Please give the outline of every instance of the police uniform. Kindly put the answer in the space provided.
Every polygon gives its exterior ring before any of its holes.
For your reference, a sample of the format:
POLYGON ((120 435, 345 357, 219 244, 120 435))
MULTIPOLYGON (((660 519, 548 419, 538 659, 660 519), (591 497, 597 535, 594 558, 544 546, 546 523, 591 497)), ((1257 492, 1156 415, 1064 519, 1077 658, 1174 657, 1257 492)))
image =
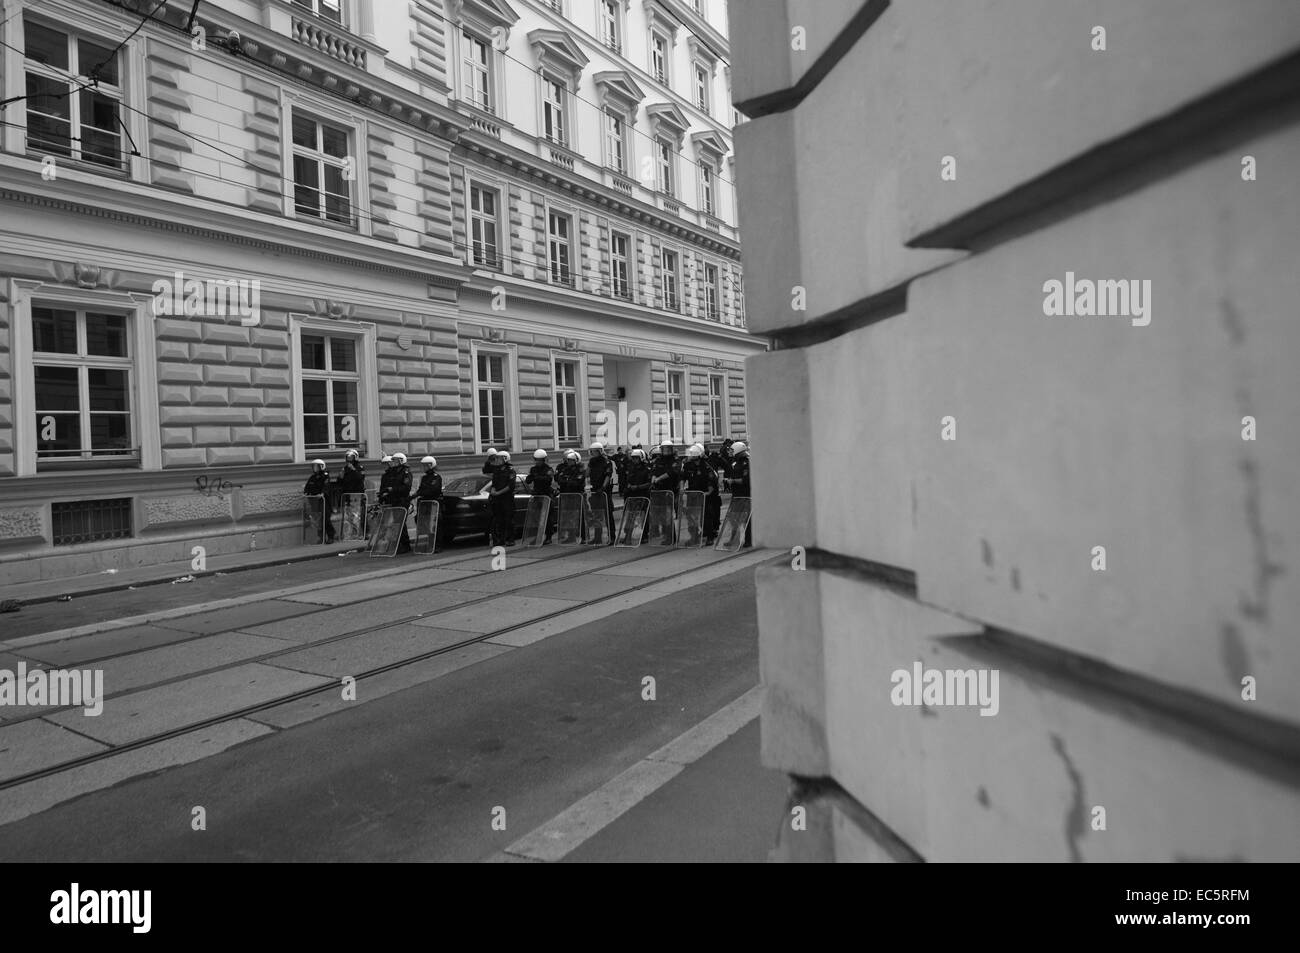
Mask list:
POLYGON ((550 466, 546 460, 539 460, 529 471, 524 484, 531 494, 538 496, 543 496, 551 498, 551 505, 548 511, 545 542, 549 544, 555 531, 557 519, 558 503, 557 494, 555 486, 556 470, 550 466))
POLYGON ((588 466, 588 471, 592 494, 601 493, 605 494, 605 503, 604 524, 607 532, 594 542, 613 542, 613 514, 612 485, 616 464, 603 454, 591 456, 588 466))
MULTIPOLYGON (((651 461, 651 493, 672 493, 674 504, 665 517, 668 523, 666 527, 658 523, 651 529, 651 533, 660 533, 671 537, 675 529, 673 525, 676 501, 681 481, 680 465, 674 454, 662 450, 651 461)), ((651 513, 657 512, 652 508, 651 513)))
MULTIPOLYGON (((404 510, 409 507, 413 478, 407 463, 395 463, 386 470, 381 479, 378 494, 378 503, 384 507, 398 507, 404 510)), ((399 553, 411 552, 409 535, 403 518, 398 548, 399 553)))
POLYGON ((493 545, 514 546, 514 528, 515 504, 514 497, 517 475, 515 470, 507 463, 501 462, 490 470, 492 479, 490 485, 490 490, 501 491, 498 495, 490 495, 489 502, 491 540, 493 545))
MULTIPOLYGON (((750 465, 749 456, 747 452, 744 455, 734 458, 730 467, 730 486, 733 500, 738 497, 751 497, 750 478, 750 465)), ((752 509, 751 518, 747 525, 744 546, 749 547, 752 543, 752 509)))
POLYGON ((443 476, 434 468, 423 473, 413 498, 416 510, 417 526, 417 533, 426 536, 429 532, 430 516, 421 517, 421 511, 420 502, 436 502, 441 503, 443 492, 443 476))
POLYGON ((688 458, 683 466, 682 473, 683 482, 687 491, 704 493, 703 532, 705 545, 711 545, 716 537, 720 523, 720 499, 718 474, 703 456, 688 458))
POLYGON ((365 485, 365 470, 359 461, 349 460, 345 464, 339 480, 340 491, 344 494, 364 494, 366 490, 365 485))
POLYGON ((328 489, 329 474, 327 469, 314 470, 305 483, 303 493, 307 496, 321 496, 323 500, 323 514, 325 538, 327 542, 333 543, 335 539, 335 532, 332 520, 332 511, 328 489))

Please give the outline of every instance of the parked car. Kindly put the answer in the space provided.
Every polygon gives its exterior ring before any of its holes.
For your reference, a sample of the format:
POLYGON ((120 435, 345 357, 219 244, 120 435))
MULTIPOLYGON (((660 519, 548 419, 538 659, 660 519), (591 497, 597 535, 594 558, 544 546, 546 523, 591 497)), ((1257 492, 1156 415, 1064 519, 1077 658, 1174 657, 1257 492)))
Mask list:
MULTIPOLYGON (((459 536, 477 534, 488 537, 490 519, 487 490, 492 480, 488 475, 471 475, 456 478, 445 483, 443 489, 443 499, 439 521, 438 535, 441 540, 448 542, 459 536)), ((525 517, 531 496, 524 486, 524 474, 516 474, 515 507, 515 534, 517 538, 522 536, 525 517)))

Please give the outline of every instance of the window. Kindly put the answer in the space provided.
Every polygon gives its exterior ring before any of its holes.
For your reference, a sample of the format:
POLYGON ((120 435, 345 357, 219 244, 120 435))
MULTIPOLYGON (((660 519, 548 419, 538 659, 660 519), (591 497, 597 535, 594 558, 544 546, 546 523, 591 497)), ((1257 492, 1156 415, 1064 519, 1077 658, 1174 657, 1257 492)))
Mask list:
POLYGON ((669 53, 670 45, 666 36, 657 32, 652 34, 651 47, 651 63, 653 76, 662 84, 669 85, 669 53))
POLYGON ((128 498, 114 498, 51 503, 51 518, 52 542, 54 546, 72 545, 102 540, 132 538, 132 500, 128 498))
POLYGON ((356 337, 308 332, 300 336, 302 416, 304 447, 307 454, 361 447, 362 441, 359 396, 361 378, 358 359, 358 341, 356 337))
POLYGON ((125 156, 121 147, 121 120, 122 98, 118 59, 111 46, 71 35, 24 18, 27 147, 30 152, 62 156, 118 170, 125 170, 125 156))
POLYGON ((620 173, 626 173, 625 120, 621 115, 608 108, 604 112, 604 117, 606 141, 606 162, 608 167, 620 173))
POLYGON ((140 453, 134 445, 133 360, 130 352, 128 318, 123 314, 33 306, 31 313, 34 393, 38 461, 104 459, 138 459, 140 453))
POLYGON ((663 289, 663 307, 672 311, 679 311, 679 303, 678 288, 679 284, 678 257, 677 253, 665 248, 662 253, 663 289))
POLYGON ((631 298, 631 291, 629 279, 629 248, 630 240, 629 236, 615 232, 611 232, 611 271, 613 294, 618 297, 631 298))
POLYGON ((472 182, 470 190, 470 231, 472 260, 474 264, 494 268, 499 265, 498 250, 498 214, 497 209, 498 195, 496 191, 472 182))
POLYGON ((570 220, 568 216, 550 211, 548 218, 548 244, 550 275, 550 281, 569 285, 572 280, 570 254, 570 220))
POLYGON ((667 371, 667 394, 666 398, 670 436, 679 443, 683 440, 683 419, 684 373, 680 371, 667 371))
POLYGON ((324 19, 337 23, 342 24, 341 0, 294 0, 295 5, 308 9, 324 19))
POLYGON ((622 0, 601 0, 599 12, 601 41, 608 47, 616 52, 621 52, 620 15, 619 5, 622 0))
POLYGON ((719 320, 719 302, 718 271, 716 266, 707 264, 704 267, 704 285, 706 305, 706 317, 710 320, 719 320))
POLYGON ((462 30, 463 72, 463 95, 465 100, 486 111, 493 112, 491 96, 489 46, 487 42, 466 30, 462 30))
POLYGON ((543 2, 555 12, 564 15, 563 0, 543 0, 543 2))
POLYGON ((567 139, 565 119, 566 114, 565 109, 567 86, 544 75, 543 80, 543 130, 545 138, 553 142, 563 145, 567 145, 567 139))
POLYGON ((702 160, 699 164, 699 172, 700 194, 699 198, 701 210, 710 215, 714 215, 714 170, 711 164, 702 160))
POLYGON ((353 166, 348 153, 349 134, 347 130, 320 121, 295 109, 292 114, 292 138, 295 210, 297 214, 316 217, 339 224, 355 226, 352 212, 350 183, 347 177, 353 166))
POLYGON ((581 446, 581 435, 578 428, 578 366, 576 361, 558 360, 554 364, 554 383, 556 415, 556 438, 557 446, 581 446))
POLYGON ((507 354, 480 351, 476 355, 475 372, 475 385, 477 398, 478 436, 481 451, 493 447, 507 448, 513 444, 508 430, 507 401, 505 374, 507 354))
POLYGON ((674 164, 673 160, 674 152, 673 145, 662 139, 656 139, 655 144, 656 168, 656 186, 659 191, 670 196, 674 195, 674 164))
POLYGON ((721 374, 709 374, 709 416, 711 437, 718 438, 726 434, 725 425, 726 377, 721 374))
POLYGON ((707 68, 698 64, 695 67, 695 98, 697 107, 707 113, 710 109, 710 89, 709 72, 707 68))
POLYGON ((693 9, 696 14, 702 17, 705 17, 704 0, 691 0, 693 9))

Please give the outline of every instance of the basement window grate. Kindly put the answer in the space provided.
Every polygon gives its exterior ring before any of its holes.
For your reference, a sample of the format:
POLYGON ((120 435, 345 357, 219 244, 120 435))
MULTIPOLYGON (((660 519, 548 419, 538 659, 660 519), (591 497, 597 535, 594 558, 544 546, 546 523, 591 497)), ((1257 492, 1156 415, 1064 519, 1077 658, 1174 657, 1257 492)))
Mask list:
POLYGON ((58 546, 113 539, 132 538, 132 500, 127 498, 60 502, 51 503, 51 519, 53 531, 53 545, 58 546))

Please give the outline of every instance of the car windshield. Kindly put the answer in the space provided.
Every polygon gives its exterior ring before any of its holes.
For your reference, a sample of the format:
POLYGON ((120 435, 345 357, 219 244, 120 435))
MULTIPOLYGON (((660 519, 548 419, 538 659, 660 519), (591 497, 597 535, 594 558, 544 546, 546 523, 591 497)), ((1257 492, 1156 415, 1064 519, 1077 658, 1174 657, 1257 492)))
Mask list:
POLYGON ((466 496, 474 495, 481 491, 489 481, 485 478, 473 476, 456 478, 444 486, 444 493, 449 495, 466 496))

